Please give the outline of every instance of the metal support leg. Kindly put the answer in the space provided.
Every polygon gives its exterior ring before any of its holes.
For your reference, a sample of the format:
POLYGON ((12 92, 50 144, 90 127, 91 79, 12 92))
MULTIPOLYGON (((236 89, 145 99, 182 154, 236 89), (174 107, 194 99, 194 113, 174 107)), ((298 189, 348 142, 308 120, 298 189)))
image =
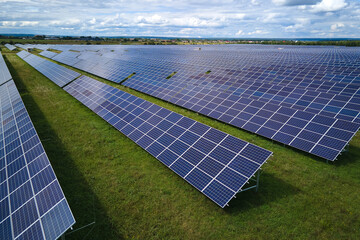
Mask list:
POLYGON ((258 190, 260 179, 260 171, 262 170, 258 170, 256 177, 254 176, 249 180, 257 183, 247 188, 240 190, 243 191, 249 190, 255 188, 256 193, 258 190))
POLYGON ((259 185, 260 173, 260 169, 257 173, 256 187, 256 193, 258 191, 259 185))

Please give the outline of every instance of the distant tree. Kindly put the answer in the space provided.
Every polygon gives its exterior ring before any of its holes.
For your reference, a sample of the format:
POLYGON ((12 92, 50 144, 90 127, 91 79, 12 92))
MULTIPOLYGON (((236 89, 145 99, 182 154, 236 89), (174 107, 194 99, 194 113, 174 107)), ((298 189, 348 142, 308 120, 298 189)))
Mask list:
POLYGON ((45 35, 36 35, 32 38, 37 40, 41 40, 45 39, 45 35))

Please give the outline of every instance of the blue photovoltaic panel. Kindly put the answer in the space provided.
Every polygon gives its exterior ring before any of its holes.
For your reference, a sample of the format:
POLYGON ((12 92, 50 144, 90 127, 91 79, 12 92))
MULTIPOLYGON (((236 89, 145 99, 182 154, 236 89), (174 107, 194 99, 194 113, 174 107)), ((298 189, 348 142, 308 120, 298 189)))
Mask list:
POLYGON ((52 58, 58 54, 58 53, 50 51, 44 50, 46 51, 43 51, 39 54, 41 55, 48 58, 52 58))
POLYGON ((105 84, 85 76, 82 76, 68 85, 64 89, 77 99, 160 161, 220 206, 225 207, 230 200, 236 195, 267 160, 273 154, 271 152, 188 118, 105 84))
POLYGON ((41 73, 47 77, 56 84, 61 87, 65 86, 67 84, 76 78, 80 76, 80 74, 76 72, 55 63, 47 60, 45 59, 32 54, 26 55, 24 58, 22 51, 17 54, 25 61, 41 73))
POLYGON ((0 85, 1 85, 8 81, 12 78, 6 64, 2 55, 0 51, 0 85))
POLYGON ((24 59, 26 57, 30 55, 30 53, 26 51, 23 50, 17 53, 17 54, 20 58, 24 59))
POLYGON ((0 202, 0 239, 4 240, 19 239, 57 239, 75 223, 75 220, 52 168, 38 136, 27 112, 17 89, 12 80, 0 86, 0 202))
POLYGON ((77 63, 80 59, 77 58, 78 55, 80 55, 80 53, 71 51, 64 51, 54 56, 52 59, 59 62, 72 66, 77 63))

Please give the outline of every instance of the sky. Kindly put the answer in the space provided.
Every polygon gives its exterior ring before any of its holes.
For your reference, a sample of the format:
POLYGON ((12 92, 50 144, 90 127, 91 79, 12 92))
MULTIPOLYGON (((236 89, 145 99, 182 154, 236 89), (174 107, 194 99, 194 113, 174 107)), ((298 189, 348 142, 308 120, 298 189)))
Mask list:
POLYGON ((143 36, 207 38, 211 37, 248 38, 360 38, 360 0, 141 0, 50 0, 0 0, 0 33, 26 34, 64 35, 87 36, 143 36))

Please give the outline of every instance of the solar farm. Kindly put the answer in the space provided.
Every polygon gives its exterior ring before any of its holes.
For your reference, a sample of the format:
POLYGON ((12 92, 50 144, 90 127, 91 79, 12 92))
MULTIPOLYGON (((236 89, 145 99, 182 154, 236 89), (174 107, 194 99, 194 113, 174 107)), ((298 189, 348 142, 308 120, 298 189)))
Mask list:
POLYGON ((357 134, 360 127, 360 47, 249 45, 124 46, 120 45, 6 45, 1 49, 0 68, 1 142, 0 147, 1 195, 0 239, 121 239, 263 239, 315 238, 324 239, 356 239, 360 234, 360 140, 357 134))

